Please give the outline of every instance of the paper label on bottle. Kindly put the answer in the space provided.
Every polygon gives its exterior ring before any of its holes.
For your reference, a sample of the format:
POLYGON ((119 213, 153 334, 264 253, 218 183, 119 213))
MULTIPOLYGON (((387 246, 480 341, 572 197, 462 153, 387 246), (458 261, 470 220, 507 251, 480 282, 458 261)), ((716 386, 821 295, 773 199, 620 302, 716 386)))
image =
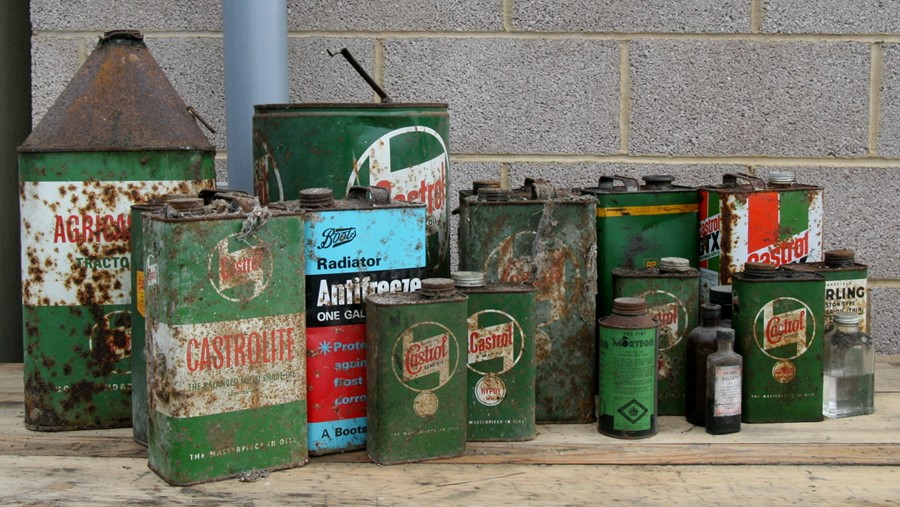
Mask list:
POLYGON ((725 417, 741 415, 741 366, 715 367, 714 417, 725 417))

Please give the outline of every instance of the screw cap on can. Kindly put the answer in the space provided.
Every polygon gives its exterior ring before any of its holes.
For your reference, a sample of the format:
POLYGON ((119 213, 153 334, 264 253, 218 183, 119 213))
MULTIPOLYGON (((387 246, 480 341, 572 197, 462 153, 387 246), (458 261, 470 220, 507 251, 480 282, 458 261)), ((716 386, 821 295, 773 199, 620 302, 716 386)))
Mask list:
POLYGON ((453 280, 448 278, 427 278, 422 280, 421 285, 421 296, 428 298, 438 298, 450 296, 455 293, 455 284, 453 280))
POLYGON ((485 285, 485 277, 483 272, 473 271, 458 271, 451 274, 456 287, 481 287, 485 285))
POLYGON ((717 341, 734 342, 735 340, 735 334, 734 329, 718 327, 717 330, 716 337, 717 341))
POLYGON ((848 325, 859 324, 861 319, 859 314, 848 312, 838 312, 833 315, 833 322, 836 324, 848 325))
POLYGON ((664 272, 682 272, 689 271, 691 268, 689 260, 685 258, 675 257, 664 257, 660 259, 659 271, 664 272))
POLYGON ((329 188, 308 188, 299 191, 299 203, 302 207, 311 208, 318 208, 330 206, 334 204, 334 199, 333 190, 329 188))
POLYGON ((768 179, 769 184, 778 185, 790 185, 796 183, 796 179, 794 173, 787 171, 780 171, 778 172, 773 172, 769 174, 768 179))
POLYGON ((477 193, 480 189, 485 188, 501 188, 501 182, 497 180, 477 180, 472 183, 472 190, 477 193))
POLYGON ((827 250, 824 254, 824 261, 827 266, 832 267, 849 267, 855 265, 855 254, 854 250, 848 249, 827 250))
POLYGON ((717 304, 707 303, 701 305, 701 319, 710 319, 719 318, 721 313, 721 306, 717 304))
POLYGON ((748 277, 757 278, 775 278, 776 274, 777 266, 773 264, 756 262, 747 262, 744 266, 744 272, 748 277))
POLYGON ((674 176, 668 175, 647 175, 642 178, 645 183, 645 189, 665 189, 672 188, 672 183, 675 179, 674 176))
POLYGON ((613 304, 612 312, 621 315, 641 315, 647 313, 647 308, 645 300, 643 298, 635 297, 622 297, 614 299, 613 304))

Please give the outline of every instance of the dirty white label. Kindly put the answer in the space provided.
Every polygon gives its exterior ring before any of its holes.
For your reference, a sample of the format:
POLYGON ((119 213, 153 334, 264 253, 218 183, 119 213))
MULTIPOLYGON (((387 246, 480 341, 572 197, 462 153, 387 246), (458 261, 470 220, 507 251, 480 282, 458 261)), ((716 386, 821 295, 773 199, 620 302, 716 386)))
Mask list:
POLYGON ((834 313, 841 312, 857 313, 860 317, 859 327, 862 331, 866 329, 867 283, 866 277, 859 279, 826 281, 825 286, 825 310, 826 320, 830 323, 833 317, 834 313))
POLYGON ((742 370, 741 366, 715 367, 714 417, 722 417, 741 415, 741 382, 742 370))
POLYGON ((305 399, 305 352, 304 313, 200 324, 170 325, 148 320, 148 378, 150 382, 151 408, 170 417, 194 417, 288 403, 305 399))

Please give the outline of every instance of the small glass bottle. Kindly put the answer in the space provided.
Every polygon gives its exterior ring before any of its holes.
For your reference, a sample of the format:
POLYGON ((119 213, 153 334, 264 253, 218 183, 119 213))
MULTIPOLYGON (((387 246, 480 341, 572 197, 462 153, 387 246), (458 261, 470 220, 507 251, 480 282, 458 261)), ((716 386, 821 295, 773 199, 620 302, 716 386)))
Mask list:
POLYGON ((716 350, 715 342, 718 328, 720 324, 720 305, 714 304, 702 304, 701 309, 701 325, 693 329, 687 337, 685 371, 686 377, 685 416, 688 422, 698 426, 705 426, 706 410, 706 388, 707 384, 706 369, 708 356, 716 350))
POLYGON ((854 313, 838 312, 833 317, 834 327, 824 335, 824 382, 823 415, 830 418, 836 418, 868 414, 874 412, 874 370, 875 352, 873 340, 870 336, 859 329, 860 316, 854 313))
POLYGON ((725 434, 739 432, 741 427, 742 362, 742 357, 733 351, 734 339, 734 330, 720 327, 717 332, 716 342, 718 346, 718 350, 709 356, 707 362, 707 373, 706 432, 712 434, 725 434))

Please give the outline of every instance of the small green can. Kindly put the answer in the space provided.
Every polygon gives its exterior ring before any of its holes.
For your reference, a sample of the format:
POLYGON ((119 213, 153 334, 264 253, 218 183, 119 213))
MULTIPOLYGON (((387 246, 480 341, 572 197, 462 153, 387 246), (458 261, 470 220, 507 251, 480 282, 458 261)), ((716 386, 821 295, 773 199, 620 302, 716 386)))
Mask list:
POLYGON ((455 272, 453 276, 457 289, 468 297, 467 375, 468 379, 468 441, 522 441, 535 439, 534 294, 536 289, 530 284, 486 284, 482 272, 455 272))
POLYGON ((149 415, 149 467, 171 485, 187 485, 228 478, 248 472, 301 466, 307 462, 305 356, 304 216, 300 214, 272 214, 259 206, 251 212, 162 212, 148 217, 144 229, 149 415))
POLYGON ((367 326, 367 418, 368 422, 367 453, 370 459, 379 464, 394 464, 457 456, 465 454, 467 421, 464 340, 466 333, 467 297, 455 290, 453 280, 440 278, 423 279, 421 291, 413 293, 386 293, 369 295, 366 302, 367 326))
POLYGON ((615 268, 612 273, 615 297, 639 297, 646 301, 649 315, 659 322, 657 367, 658 385, 658 415, 685 415, 686 349, 685 337, 699 323, 699 270, 690 267, 688 259, 673 257, 662 257, 658 268, 630 269, 615 268))
POLYGON ((825 251, 823 262, 784 265, 785 269, 818 273, 825 277, 825 323, 826 329, 831 327, 834 314, 840 312, 847 312, 856 314, 860 316, 859 326, 861 330, 868 331, 867 307, 868 303, 867 292, 867 265, 855 262, 855 254, 853 250, 845 249, 825 251))
POLYGON ((744 358, 742 404, 742 421, 747 423, 778 422, 805 422, 822 420, 823 378, 823 344, 825 279, 821 274, 785 270, 772 264, 749 262, 744 265, 744 271, 733 275, 733 326, 735 331, 737 352, 744 358))

